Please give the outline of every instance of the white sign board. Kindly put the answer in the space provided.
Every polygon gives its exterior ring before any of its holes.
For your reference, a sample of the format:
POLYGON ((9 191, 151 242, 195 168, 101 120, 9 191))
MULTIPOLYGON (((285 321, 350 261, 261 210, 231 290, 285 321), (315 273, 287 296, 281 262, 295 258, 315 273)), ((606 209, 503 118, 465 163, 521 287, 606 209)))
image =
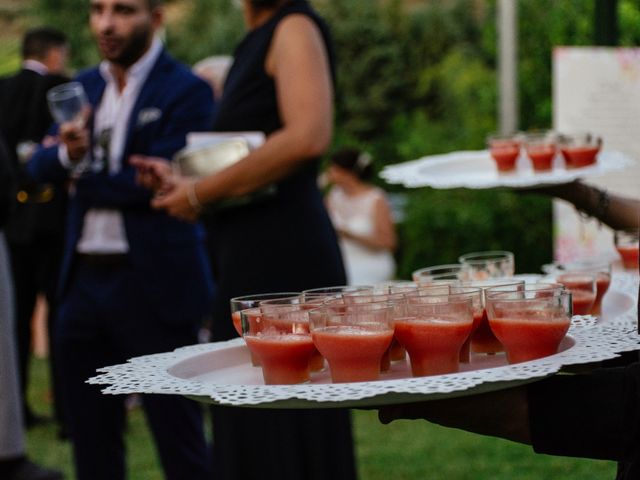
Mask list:
MULTIPOLYGON (((622 151, 636 159, 640 160, 640 48, 570 47, 557 47, 553 53, 553 106, 554 130, 565 133, 589 131, 602 137, 604 148, 622 151)), ((568 261, 580 258, 598 256, 617 262, 618 257, 613 245, 613 233, 609 228, 599 225, 597 221, 582 219, 571 206, 561 201, 554 201, 554 256, 557 261, 568 261)), ((636 166, 622 172, 589 178, 588 182, 615 193, 640 199, 640 161, 636 166)))

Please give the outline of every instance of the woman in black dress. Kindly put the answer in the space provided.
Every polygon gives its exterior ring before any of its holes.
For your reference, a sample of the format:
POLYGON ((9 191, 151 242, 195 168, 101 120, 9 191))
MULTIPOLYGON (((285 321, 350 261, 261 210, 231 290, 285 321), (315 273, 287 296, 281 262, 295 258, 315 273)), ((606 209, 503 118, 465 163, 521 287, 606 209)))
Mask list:
MULTIPOLYGON (((209 204, 257 191, 266 186, 275 187, 275 193, 247 205, 224 209, 203 219, 209 233, 210 256, 218 285, 218 301, 214 308, 213 339, 217 341, 236 337, 229 311, 229 299, 239 295, 296 290, 345 284, 344 271, 336 238, 316 183, 318 157, 328 149, 332 135, 333 99, 333 56, 327 27, 305 0, 244 0, 244 12, 249 31, 236 50, 213 127, 213 131, 263 131, 267 137, 265 144, 234 165, 217 174, 197 181, 172 176, 164 163, 151 160, 137 162, 144 172, 142 180, 152 184, 151 178, 163 178, 169 190, 153 204, 183 219, 197 218, 200 205, 209 204)), ((214 457, 216 479, 352 479, 356 478, 349 412, 340 410, 266 410, 213 407, 214 457)))

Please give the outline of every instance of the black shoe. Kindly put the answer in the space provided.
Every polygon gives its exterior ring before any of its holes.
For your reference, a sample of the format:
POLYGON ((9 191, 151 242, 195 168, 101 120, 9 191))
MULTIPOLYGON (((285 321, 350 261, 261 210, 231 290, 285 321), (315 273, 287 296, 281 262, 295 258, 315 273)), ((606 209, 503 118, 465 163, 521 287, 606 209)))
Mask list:
POLYGON ((42 467, 34 463, 29 460, 25 459, 17 465, 9 475, 7 480, 63 480, 64 476, 60 471, 42 467))

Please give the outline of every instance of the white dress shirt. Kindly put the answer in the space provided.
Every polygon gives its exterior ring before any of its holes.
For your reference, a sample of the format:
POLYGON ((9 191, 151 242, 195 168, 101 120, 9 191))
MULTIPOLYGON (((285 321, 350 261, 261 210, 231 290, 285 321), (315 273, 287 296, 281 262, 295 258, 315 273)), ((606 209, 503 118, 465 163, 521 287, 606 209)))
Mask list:
POLYGON ((43 63, 33 59, 26 59, 22 64, 22 68, 25 69, 30 70, 39 74, 43 76, 48 74, 48 70, 47 66, 43 64, 43 63))
MULTIPOLYGON (((105 154, 104 149, 99 144, 99 138, 107 130, 111 131, 105 160, 109 176, 118 173, 121 168, 124 149, 132 111, 141 89, 162 50, 161 40, 155 38, 149 50, 133 65, 127 70, 125 79, 126 83, 123 90, 119 91, 116 80, 112 73, 110 62, 104 61, 99 65, 100 72, 107 84, 102 99, 95 112, 94 123, 94 156, 98 157, 105 154)), ((77 252, 91 254, 107 254, 126 253, 129 249, 122 213, 118 210, 110 209, 89 209, 85 215, 82 233, 76 248, 77 252)), ((63 165, 68 165, 67 152, 61 149, 60 160, 63 165)))

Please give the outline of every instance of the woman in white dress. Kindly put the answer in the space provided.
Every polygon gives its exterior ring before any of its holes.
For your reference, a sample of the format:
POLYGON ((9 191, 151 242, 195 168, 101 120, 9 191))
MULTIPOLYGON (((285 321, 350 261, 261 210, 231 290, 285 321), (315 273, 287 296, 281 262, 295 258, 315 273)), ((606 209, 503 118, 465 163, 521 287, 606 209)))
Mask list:
POLYGON ((395 228, 388 200, 384 191, 366 181, 372 171, 371 158, 368 153, 352 149, 343 149, 333 154, 327 173, 327 179, 332 186, 326 198, 327 207, 333 223, 338 235, 346 271, 348 283, 352 285, 375 284, 393 279, 395 274, 395 262, 393 254, 397 243, 395 228))

